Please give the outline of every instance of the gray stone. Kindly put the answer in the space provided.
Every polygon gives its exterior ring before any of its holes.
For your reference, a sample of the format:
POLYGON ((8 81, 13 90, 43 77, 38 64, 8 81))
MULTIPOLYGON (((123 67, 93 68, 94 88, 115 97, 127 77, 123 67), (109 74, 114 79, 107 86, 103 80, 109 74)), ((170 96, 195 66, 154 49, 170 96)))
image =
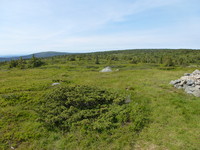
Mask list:
POLYGON ((195 83, 194 80, 187 80, 187 83, 185 83, 189 86, 193 85, 195 83))
POLYGON ((197 97, 200 97, 200 89, 198 88, 199 89, 195 89, 195 90, 192 94, 197 97))
POLYGON ((196 87, 195 85, 195 90, 200 90, 200 86, 198 84, 196 87))
POLYGON ((177 89, 183 89, 183 86, 178 86, 177 89))
POLYGON ((200 81, 196 81, 195 84, 196 85, 200 85, 200 81))
POLYGON ((189 94, 194 95, 192 91, 188 91, 185 93, 189 94))
POLYGON ((181 86, 177 84, 175 84, 174 87, 180 89, 181 89, 181 86))
POLYGON ((12 146, 9 148, 14 149, 16 148, 12 146))
POLYGON ((200 79, 200 75, 195 75, 195 79, 200 79))
POLYGON ((52 86, 60 85, 60 83, 52 83, 52 86))
POLYGON ((180 83, 181 87, 182 86, 187 82, 184 80, 182 80, 180 83))
POLYGON ((179 78, 178 80, 174 80, 170 81, 170 83, 168 84, 174 85, 181 82, 181 80, 179 78))
POLYGON ((184 90, 187 86, 185 83, 183 86, 183 88, 184 90))
POLYGON ((192 74, 188 73, 184 73, 184 76, 190 76, 192 74))
POLYGON ((180 78, 183 82, 183 80, 186 81, 192 78, 189 76, 183 76, 180 78))
POLYGON ((189 94, 193 93, 195 91, 195 87, 194 87, 189 86, 185 88, 185 92, 189 94))

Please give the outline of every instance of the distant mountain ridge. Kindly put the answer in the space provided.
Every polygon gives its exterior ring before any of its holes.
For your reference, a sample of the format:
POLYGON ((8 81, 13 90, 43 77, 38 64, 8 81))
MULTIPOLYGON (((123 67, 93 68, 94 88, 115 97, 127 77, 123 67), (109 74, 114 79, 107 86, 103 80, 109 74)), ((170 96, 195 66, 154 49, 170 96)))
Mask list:
POLYGON ((9 57, 0 57, 0 62, 5 61, 16 60, 20 58, 21 57, 24 59, 28 59, 32 58, 33 55, 38 58, 43 58, 57 56, 64 55, 68 55, 73 54, 75 53, 60 52, 52 51, 49 51, 45 52, 41 52, 28 55, 23 56, 9 57))

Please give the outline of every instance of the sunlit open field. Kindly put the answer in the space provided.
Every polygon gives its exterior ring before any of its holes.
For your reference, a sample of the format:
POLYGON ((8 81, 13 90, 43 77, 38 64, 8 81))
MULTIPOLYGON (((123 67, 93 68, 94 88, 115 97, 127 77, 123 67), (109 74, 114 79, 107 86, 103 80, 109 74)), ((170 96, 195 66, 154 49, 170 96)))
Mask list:
MULTIPOLYGON (((176 89, 168 83, 171 81, 177 79, 186 72, 193 72, 197 67, 178 67, 174 69, 165 69, 153 64, 135 64, 115 62, 111 65, 114 72, 98 72, 106 66, 106 64, 91 64, 75 62, 70 62, 50 64, 35 68, 29 68, 21 69, 15 68, 9 69, 4 65, 0 71, 0 93, 1 97, 0 102, 0 149, 9 149, 11 146, 17 149, 101 149, 183 149, 199 149, 200 145, 200 99, 191 95, 186 94, 183 90, 176 89), (57 99, 62 99, 62 92, 59 96, 59 89, 70 87, 76 87, 77 85, 81 87, 72 92, 81 91, 84 86, 91 87, 94 92, 93 97, 85 96, 83 92, 78 99, 84 104, 90 99, 98 97, 101 99, 100 95, 95 95, 95 89, 103 89, 109 93, 104 96, 105 100, 110 100, 113 93, 116 97, 111 103, 98 102, 98 105, 92 103, 96 109, 88 107, 88 109, 80 108, 76 105, 71 103, 77 110, 66 122, 66 116, 57 116, 63 119, 61 123, 55 122, 53 125, 51 118, 56 117, 60 110, 56 110, 53 108, 60 108, 57 104, 57 99), (122 103, 114 102, 117 97, 121 98, 122 103), (60 85, 52 86, 52 83, 60 83, 60 85), (127 103, 123 103, 127 98, 131 101, 127 103), (65 122, 71 123, 66 126, 65 122), (57 92, 53 91, 58 91, 58 96, 56 97, 57 92), (44 111, 47 116, 39 109, 44 111)), ((77 98, 76 93, 72 93, 72 98, 77 98)))

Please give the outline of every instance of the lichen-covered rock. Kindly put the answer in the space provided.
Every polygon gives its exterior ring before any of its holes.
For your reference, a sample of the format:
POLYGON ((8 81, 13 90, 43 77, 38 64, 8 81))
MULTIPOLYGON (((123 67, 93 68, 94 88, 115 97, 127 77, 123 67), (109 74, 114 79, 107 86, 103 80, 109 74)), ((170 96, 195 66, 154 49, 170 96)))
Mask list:
POLYGON ((197 97, 200 97, 200 71, 198 70, 196 70, 192 73, 185 73, 184 76, 183 75, 180 79, 176 80, 173 80, 169 82, 171 83, 169 84, 174 85, 175 88, 180 89, 184 89, 186 93, 191 94, 192 94, 197 97))

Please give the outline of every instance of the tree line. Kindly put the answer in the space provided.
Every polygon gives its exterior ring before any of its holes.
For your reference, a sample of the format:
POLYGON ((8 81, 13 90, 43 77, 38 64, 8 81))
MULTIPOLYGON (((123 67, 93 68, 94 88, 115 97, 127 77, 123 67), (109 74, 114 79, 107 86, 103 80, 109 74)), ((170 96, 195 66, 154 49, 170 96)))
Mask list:
MULTIPOLYGON (((102 65, 109 65, 121 63, 122 64, 156 64, 160 65, 164 67, 184 66, 188 66, 193 64, 198 65, 200 64, 200 50, 181 49, 177 50, 169 49, 147 49, 143 50, 127 50, 115 51, 99 52, 91 53, 79 54, 67 55, 57 56, 46 58, 37 58, 33 55, 31 59, 23 59, 22 57, 18 60, 12 60, 8 62, 7 61, 9 68, 18 68, 22 69, 27 68, 32 68, 39 67, 43 65, 56 64, 60 64, 77 63, 83 65, 87 64, 93 65, 91 64, 97 65, 101 64, 102 65)), ((6 62, 2 62, 0 65, 5 65, 6 62)))
POLYGON ((21 57, 19 58, 21 59, 15 60, 11 60, 9 63, 9 68, 18 68, 22 69, 29 68, 33 68, 42 66, 44 63, 44 61, 40 60, 42 59, 37 58, 33 55, 32 54, 32 58, 28 60, 24 59, 21 57))

